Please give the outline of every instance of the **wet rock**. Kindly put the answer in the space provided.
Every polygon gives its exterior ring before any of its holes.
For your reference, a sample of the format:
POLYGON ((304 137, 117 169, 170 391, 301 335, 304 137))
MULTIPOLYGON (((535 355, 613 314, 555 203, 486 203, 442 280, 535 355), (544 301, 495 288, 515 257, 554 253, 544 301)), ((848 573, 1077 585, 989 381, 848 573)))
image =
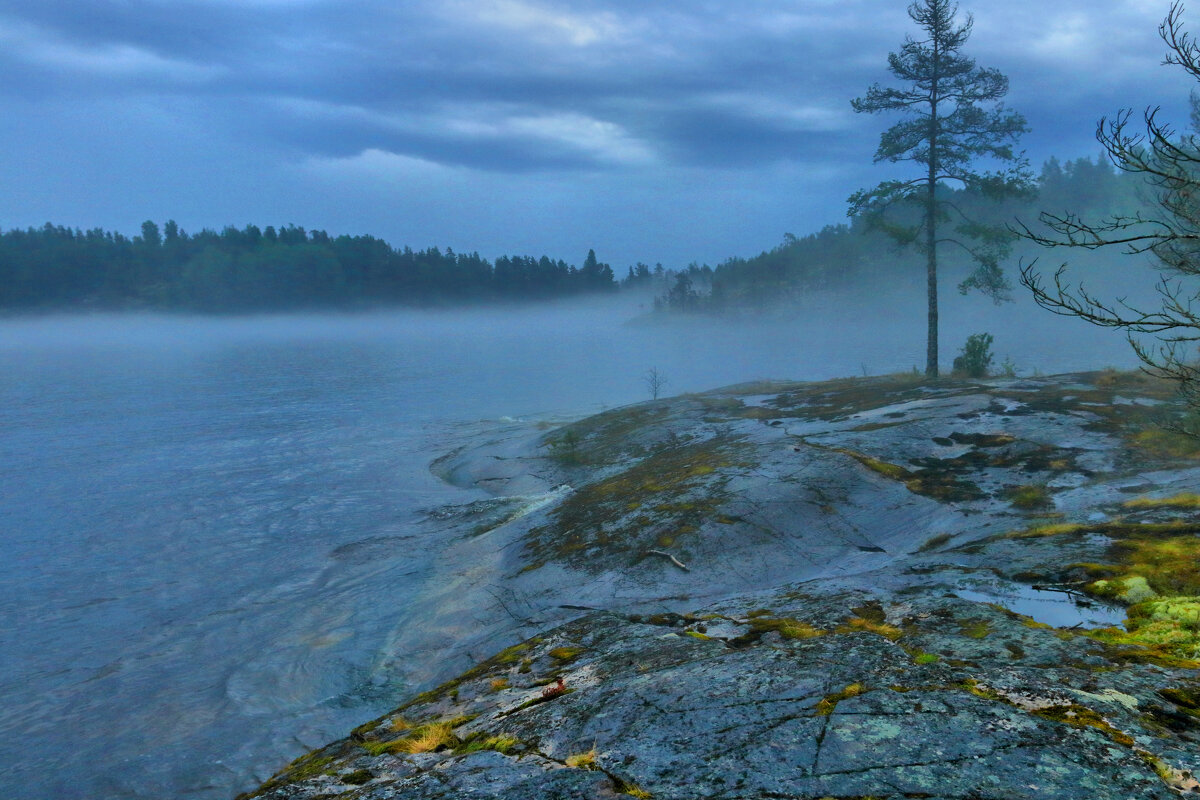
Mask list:
POLYGON ((394 662, 446 681, 402 701, 394 711, 293 764, 250 796, 277 798, 610 797, 697 798, 1170 798, 1194 793, 1200 762, 1200 649, 1186 629, 1198 577, 1171 555, 1192 553, 1200 470, 1187 447, 1145 433, 1154 416, 1171 407, 1160 385, 1103 373, 1016 381, 923 383, 905 378, 746 386, 619 409, 551 431, 462 450, 437 464, 442 473, 499 493, 497 501, 437 511, 430 524, 462 526, 464 534, 444 556, 456 578, 432 587, 395 638, 394 662), (1125 628, 1097 625, 1086 609, 1106 599, 1133 605, 1125 628), (1045 620, 1025 615, 1015 600, 1050 589, 1062 606, 1045 620))

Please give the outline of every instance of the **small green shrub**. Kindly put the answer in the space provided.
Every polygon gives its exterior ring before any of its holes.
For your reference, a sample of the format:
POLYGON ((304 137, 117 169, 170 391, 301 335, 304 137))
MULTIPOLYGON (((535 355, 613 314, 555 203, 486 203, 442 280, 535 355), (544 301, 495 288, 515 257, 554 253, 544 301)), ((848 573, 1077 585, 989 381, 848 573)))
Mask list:
POLYGON ((960 356, 956 357, 953 363, 953 371, 973 378, 986 377, 989 373, 993 358, 991 347, 993 336, 989 333, 969 334, 960 356))

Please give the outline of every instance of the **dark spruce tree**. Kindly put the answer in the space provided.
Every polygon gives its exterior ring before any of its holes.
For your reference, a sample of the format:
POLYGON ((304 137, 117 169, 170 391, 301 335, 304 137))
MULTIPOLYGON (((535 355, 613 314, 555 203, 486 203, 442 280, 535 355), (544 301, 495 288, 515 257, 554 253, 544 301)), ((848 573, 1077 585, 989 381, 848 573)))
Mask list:
POLYGON ((898 53, 889 53, 889 70, 905 85, 901 88, 870 87, 864 96, 851 101, 855 111, 863 113, 901 112, 904 118, 882 134, 874 162, 909 162, 920 170, 911 180, 888 180, 851 196, 849 214, 881 228, 901 244, 916 246, 925 256, 927 268, 928 327, 926 376, 938 376, 938 246, 953 243, 969 253, 977 268, 959 287, 961 291, 978 289, 1000 301, 1009 288, 999 264, 1009 253, 1012 236, 1005 227, 985 224, 965 214, 939 187, 965 189, 995 200, 1032 191, 1032 178, 1023 155, 1013 151, 1018 137, 1027 130, 1024 118, 999 103, 1008 91, 1008 79, 995 69, 982 68, 960 52, 971 33, 973 21, 969 13, 961 24, 957 20, 958 5, 947 0, 921 0, 910 5, 907 13, 923 32, 920 40, 907 36, 898 53), (989 171, 974 167, 982 158, 996 167, 989 171))

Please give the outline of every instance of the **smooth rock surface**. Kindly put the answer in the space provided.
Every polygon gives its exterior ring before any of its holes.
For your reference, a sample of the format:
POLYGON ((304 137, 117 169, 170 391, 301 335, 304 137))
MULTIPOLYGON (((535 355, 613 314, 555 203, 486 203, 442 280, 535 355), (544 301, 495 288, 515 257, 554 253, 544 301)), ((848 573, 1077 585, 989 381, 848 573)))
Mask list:
POLYGON ((442 560, 458 566, 455 579, 429 589, 419 607, 405 610, 414 630, 397 635, 392 657, 427 664, 428 677, 451 680, 296 762, 250 796, 276 798, 628 798, 1168 798, 1194 793, 1200 761, 1200 663, 1184 637, 1163 644, 1094 623, 1125 614, 1081 593, 1097 575, 1112 575, 1142 540, 1184 546, 1197 534, 1193 509, 1154 500, 1200 489, 1195 448, 1150 426, 1171 409, 1166 388, 1134 376, 1100 373, 1039 379, 926 384, 905 378, 743 386, 619 409, 563 427, 459 450, 434 465, 443 478, 487 488, 497 499, 434 511, 435 521, 463 531, 442 560), (1044 602, 1046 620, 1005 606, 1044 602), (453 677, 490 650, 532 636, 453 677))

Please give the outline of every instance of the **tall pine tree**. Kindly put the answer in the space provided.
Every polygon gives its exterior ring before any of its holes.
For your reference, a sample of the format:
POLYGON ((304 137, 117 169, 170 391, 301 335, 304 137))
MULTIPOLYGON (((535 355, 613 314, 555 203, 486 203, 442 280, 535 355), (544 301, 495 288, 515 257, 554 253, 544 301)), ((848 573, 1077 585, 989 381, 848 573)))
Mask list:
POLYGON ((999 263, 1009 253, 1011 236, 1006 228, 984 225, 938 196, 938 185, 966 188, 996 199, 1029 191, 1033 183, 1026 160, 1012 149, 1021 133, 1027 130, 1024 118, 998 102, 1008 91, 1008 79, 996 70, 977 67, 974 60, 959 53, 971 33, 973 20, 969 13, 961 24, 956 21, 958 6, 949 0, 920 0, 909 5, 908 14, 920 28, 924 38, 907 37, 898 53, 889 53, 889 69, 905 86, 901 88, 870 87, 864 96, 851 101, 855 111, 864 113, 901 112, 904 118, 882 134, 875 161, 910 162, 921 168, 919 176, 906 180, 889 180, 851 195, 849 215, 863 217, 884 230, 902 244, 917 246, 927 257, 928 330, 926 376, 938 376, 938 295, 937 274, 939 245, 953 243, 968 251, 978 267, 960 286, 960 290, 978 289, 1000 300, 1009 287, 999 263), (977 171, 972 164, 983 157, 999 167, 992 171, 977 171), (983 103, 995 103, 989 110, 979 106, 983 103))

